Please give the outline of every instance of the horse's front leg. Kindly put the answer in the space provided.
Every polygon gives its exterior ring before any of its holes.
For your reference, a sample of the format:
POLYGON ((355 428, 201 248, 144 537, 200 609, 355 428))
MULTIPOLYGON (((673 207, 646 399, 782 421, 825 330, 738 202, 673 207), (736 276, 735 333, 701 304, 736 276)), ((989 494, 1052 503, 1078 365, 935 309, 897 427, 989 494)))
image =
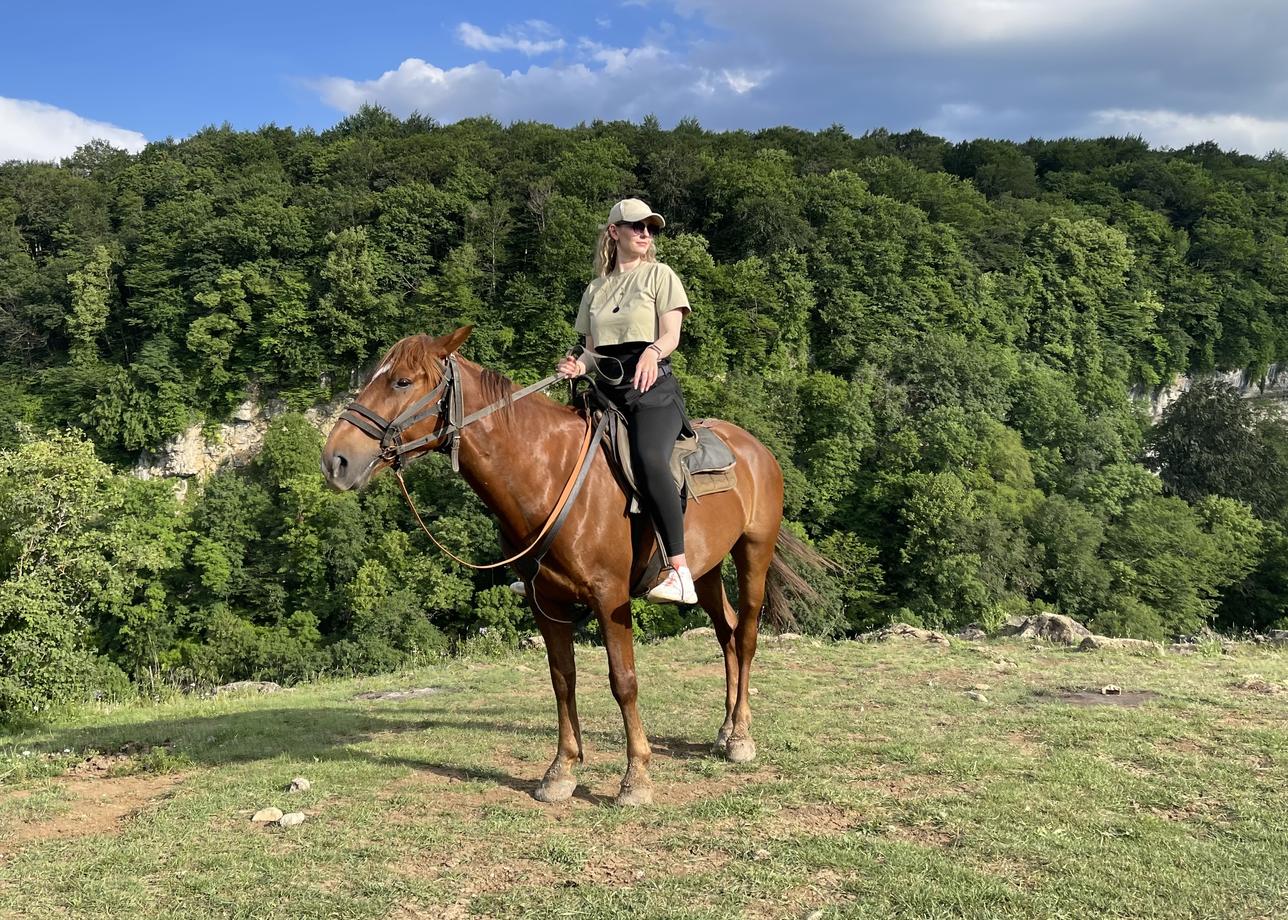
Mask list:
POLYGON ((638 683, 635 670, 630 603, 628 599, 598 613, 608 655, 611 687, 622 713, 627 743, 627 768, 616 799, 616 805, 633 806, 652 804, 653 790, 649 769, 651 750, 637 708, 638 683))
MULTIPOLYGON (((572 796, 577 784, 573 768, 585 758, 576 705, 576 676, 572 626, 568 623, 554 621, 539 613, 536 620, 544 638, 556 702, 559 726, 559 739, 555 757, 534 794, 537 800, 547 803, 564 801, 572 796)), ((570 619, 564 609, 550 611, 561 619, 570 619)), ((550 602, 543 602, 543 608, 551 608, 550 602)))

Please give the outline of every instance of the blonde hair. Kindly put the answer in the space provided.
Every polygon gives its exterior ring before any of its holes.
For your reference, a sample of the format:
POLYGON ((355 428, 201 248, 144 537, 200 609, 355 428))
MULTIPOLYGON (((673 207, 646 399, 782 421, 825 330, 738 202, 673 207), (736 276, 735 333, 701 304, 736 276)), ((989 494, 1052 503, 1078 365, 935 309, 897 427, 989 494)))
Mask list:
MULTIPOLYGON (((593 262, 594 278, 602 277, 615 270, 617 263, 617 242, 609 232, 609 223, 601 226, 597 242, 594 249, 593 262)), ((656 262, 656 248, 654 237, 650 233, 650 243, 648 249, 641 259, 646 262, 656 262)))

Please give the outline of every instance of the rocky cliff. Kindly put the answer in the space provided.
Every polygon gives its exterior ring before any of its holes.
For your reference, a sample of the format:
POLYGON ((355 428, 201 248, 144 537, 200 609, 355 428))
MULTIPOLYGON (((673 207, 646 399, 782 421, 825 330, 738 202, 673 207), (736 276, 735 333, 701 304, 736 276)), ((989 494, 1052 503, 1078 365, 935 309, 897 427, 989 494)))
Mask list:
MULTIPOLYGON (((133 474, 143 479, 164 478, 175 480, 178 489, 183 495, 192 480, 208 476, 224 465, 245 466, 258 454, 268 427, 273 419, 289 411, 285 403, 273 398, 263 403, 252 397, 238 406, 228 421, 214 428, 194 426, 162 444, 158 450, 142 452, 133 469, 133 474)), ((335 402, 317 405, 306 410, 304 414, 324 435, 328 433, 351 398, 350 394, 335 402)))

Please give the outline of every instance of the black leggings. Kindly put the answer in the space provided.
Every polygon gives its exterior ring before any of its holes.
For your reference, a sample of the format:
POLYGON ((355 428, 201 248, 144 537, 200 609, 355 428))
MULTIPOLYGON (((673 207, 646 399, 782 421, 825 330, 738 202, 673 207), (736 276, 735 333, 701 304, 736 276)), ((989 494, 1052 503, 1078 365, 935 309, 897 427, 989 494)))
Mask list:
POLYGON ((667 557, 685 553, 683 510, 681 499, 670 470, 670 461, 676 441, 687 421, 683 397, 676 379, 670 372, 669 362, 664 362, 664 372, 647 392, 642 393, 631 386, 636 364, 646 343, 629 343, 622 345, 600 347, 599 354, 614 358, 602 368, 598 387, 623 411, 629 427, 632 465, 637 483, 644 497, 644 506, 661 534, 667 557), (620 368, 622 380, 615 384, 604 376, 617 377, 620 368))
MULTIPOLYGON (((626 411, 629 425, 633 469, 638 483, 645 494, 651 515, 661 533, 668 557, 684 554, 684 524, 681 498, 670 469, 670 462, 676 440, 684 426, 684 414, 674 401, 657 407, 642 406, 626 411)), ((666 381, 675 381, 673 376, 660 379, 644 397, 648 396, 666 381)))

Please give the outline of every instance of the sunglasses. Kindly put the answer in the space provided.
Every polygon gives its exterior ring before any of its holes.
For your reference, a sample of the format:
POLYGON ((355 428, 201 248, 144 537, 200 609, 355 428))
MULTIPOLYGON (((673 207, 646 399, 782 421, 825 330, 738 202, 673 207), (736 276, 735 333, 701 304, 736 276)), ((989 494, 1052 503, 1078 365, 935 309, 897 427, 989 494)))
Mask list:
POLYGON ((637 234, 641 235, 647 232, 652 236, 656 236, 660 229, 644 221, 637 221, 631 222, 621 221, 616 224, 619 227, 625 227, 630 229, 637 234))

